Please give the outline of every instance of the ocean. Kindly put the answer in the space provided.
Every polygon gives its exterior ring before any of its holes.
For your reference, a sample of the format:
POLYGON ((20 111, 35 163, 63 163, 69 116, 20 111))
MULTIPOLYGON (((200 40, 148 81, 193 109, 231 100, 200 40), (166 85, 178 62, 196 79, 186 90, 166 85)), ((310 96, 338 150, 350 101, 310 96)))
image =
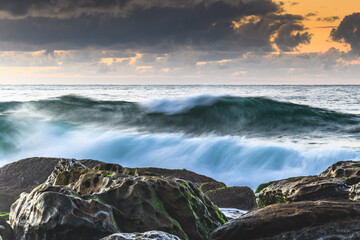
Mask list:
POLYGON ((26 157, 60 157, 82 159, 95 159, 119 164, 129 167, 158 167, 176 169, 188 169, 214 178, 225 183, 229 186, 248 186, 254 189, 261 183, 284 178, 318 174, 337 161, 348 160, 360 160, 360 86, 129 86, 107 85, 0 85, 0 166, 26 157))

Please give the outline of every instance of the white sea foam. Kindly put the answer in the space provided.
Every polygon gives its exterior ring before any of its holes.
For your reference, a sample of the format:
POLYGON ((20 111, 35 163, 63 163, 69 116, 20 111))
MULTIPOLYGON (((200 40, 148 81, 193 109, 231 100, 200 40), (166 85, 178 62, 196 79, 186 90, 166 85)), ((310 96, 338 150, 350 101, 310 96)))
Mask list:
POLYGON ((248 212, 247 210, 242 210, 234 208, 219 208, 229 220, 235 219, 240 217, 248 212))
POLYGON ((318 174, 337 161, 353 159, 359 160, 359 116, 351 115, 342 115, 341 113, 355 114, 359 112, 359 86, 343 86, 339 87, 317 86, 143 86, 5 86, 1 88, 0 111, 0 165, 27 157, 41 156, 97 159, 133 167, 147 166, 173 168, 184 168, 210 176, 229 185, 244 185, 256 188, 258 184, 272 180, 302 175, 318 174), (266 109, 261 99, 260 105, 242 104, 240 98, 264 97, 275 100, 274 102, 263 100, 272 106, 266 109), (227 94, 234 97, 226 109, 221 101, 218 105, 219 96, 227 94), (207 106, 199 111, 187 112, 196 106, 207 106), (288 101, 302 106, 288 107, 288 101), (248 121, 246 126, 240 125, 245 117, 248 121), (255 110, 258 122, 251 118, 255 110), (10 103, 6 101, 22 101, 22 103, 10 103), (215 114, 210 108, 215 103, 215 114), (145 113, 139 104, 145 105, 145 113), (202 115, 204 108, 208 114, 202 115), (337 113, 327 111, 326 109, 337 111, 337 113), (284 107, 286 111, 279 114, 284 107), (155 97, 159 100, 150 100, 155 97), (148 113, 161 113, 153 115, 148 113))
POLYGON ((291 143, 271 143, 255 140, 250 140, 238 137, 220 136, 195 137, 179 134, 144 134, 124 133, 120 131, 105 131, 101 129, 96 129, 72 127, 60 124, 51 124, 43 122, 34 128, 32 132, 27 132, 26 136, 18 136, 17 141, 17 152, 9 153, 2 156, 3 160, 11 161, 26 157, 41 156, 64 157, 81 159, 82 158, 89 158, 112 162, 131 167, 148 167, 146 166, 180 169, 184 168, 204 174, 230 185, 248 186, 255 188, 261 183, 273 180, 302 175, 309 175, 318 174, 332 164, 342 160, 357 159, 359 155, 354 149, 337 147, 332 145, 319 146, 311 148, 291 143))

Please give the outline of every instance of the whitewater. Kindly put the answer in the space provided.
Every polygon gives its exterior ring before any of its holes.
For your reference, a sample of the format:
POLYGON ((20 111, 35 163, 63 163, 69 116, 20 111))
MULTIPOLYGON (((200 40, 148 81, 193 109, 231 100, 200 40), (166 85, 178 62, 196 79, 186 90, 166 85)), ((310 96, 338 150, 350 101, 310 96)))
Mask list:
POLYGON ((318 174, 337 161, 348 160, 360 160, 360 86, 129 86, 107 85, 0 85, 0 166, 26 157, 60 157, 82 159, 94 159, 121 164, 130 167, 160 167, 176 169, 185 168, 212 177, 229 185, 257 187, 260 183, 283 178, 318 174))

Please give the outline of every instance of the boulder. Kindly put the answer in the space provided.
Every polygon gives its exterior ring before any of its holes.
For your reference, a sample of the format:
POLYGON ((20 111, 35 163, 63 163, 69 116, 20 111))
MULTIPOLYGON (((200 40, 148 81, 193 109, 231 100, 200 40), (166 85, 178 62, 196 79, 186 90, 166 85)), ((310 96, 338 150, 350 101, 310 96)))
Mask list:
POLYGON ((17 236, 29 236, 29 238, 37 236, 41 239, 49 239, 48 236, 63 239, 63 235, 68 239, 80 239, 76 227, 70 231, 67 227, 73 225, 78 226, 89 233, 88 239, 99 236, 103 237, 118 232, 142 232, 157 230, 176 235, 182 239, 200 240, 207 239, 213 230, 227 221, 226 218, 213 203, 191 183, 184 180, 171 177, 152 176, 153 174, 143 169, 128 169, 115 164, 103 164, 90 169, 81 166, 64 171, 57 169, 51 175, 46 183, 36 188, 31 194, 25 194, 11 207, 10 219, 17 236), (100 209, 105 215, 100 220, 104 223, 101 228, 98 224, 98 219, 94 216, 100 209), (79 203, 83 207, 78 210, 70 207, 79 203), (84 215, 88 225, 82 222, 84 215), (50 209, 59 209, 50 213, 50 209), (81 218, 76 218, 79 211, 81 218), (28 220, 32 224, 25 224, 28 220), (54 201, 57 197, 60 201, 54 201))
POLYGON ((68 171, 75 168, 78 169, 89 169, 79 161, 78 161, 74 159, 58 159, 58 161, 56 165, 54 166, 53 170, 49 176, 47 178, 46 183, 51 185, 52 184, 53 184, 58 175, 63 172, 68 171))
POLYGON ((347 184, 352 185, 360 182, 360 162, 356 161, 341 161, 332 165, 319 175, 320 176, 322 177, 345 178, 347 179, 347 184))
POLYGON ((318 239, 359 239, 360 235, 360 226, 358 223, 360 219, 360 203, 347 201, 340 202, 330 201, 304 201, 298 202, 271 205, 264 208, 252 211, 244 215, 237 219, 231 221, 216 229, 211 235, 210 240, 231 240, 235 239, 242 240, 250 240, 254 239, 261 240, 295 239, 299 240, 318 239))
POLYGON ((346 183, 346 179, 341 178, 321 177, 309 176, 311 177, 297 177, 273 182, 266 187, 261 190, 259 195, 258 206, 263 207, 271 204, 280 203, 301 201, 312 200, 337 200, 344 200, 349 199, 349 194, 350 186, 346 183))
POLYGON ((248 187, 224 187, 218 189, 212 190, 205 192, 205 195, 216 205, 221 208, 234 208, 244 210, 251 210, 257 207, 256 198, 254 192, 248 187))
POLYGON ((164 232, 158 231, 148 231, 150 232, 140 233, 117 233, 106 237, 101 239, 102 240, 181 240, 181 239, 174 235, 169 234, 164 232))
POLYGON ((87 239, 94 240, 107 236, 118 231, 116 224, 114 220, 114 216, 117 210, 95 199, 84 199, 70 189, 62 186, 52 186, 45 184, 41 184, 28 194, 22 193, 19 199, 12 205, 10 215, 10 221, 11 225, 14 230, 17 239, 28 240, 38 239, 39 240, 57 239, 78 240, 83 240, 87 239))
MULTIPOLYGON (((0 168, 0 211, 8 212, 12 203, 17 200, 21 192, 30 192, 34 188, 40 184, 47 180, 47 179, 59 162, 63 162, 76 161, 73 159, 49 158, 39 157, 34 157, 20 160, 6 165, 0 168)), ((101 163, 100 161, 92 160, 81 160, 79 164, 86 166, 92 166, 101 163)))
POLYGON ((13 240, 14 238, 13 230, 7 222, 5 218, 1 217, 0 218, 0 239, 5 240, 13 240))
MULTIPOLYGON (((47 180, 52 181, 50 174, 56 175, 59 172, 68 170, 72 168, 80 167, 87 168, 92 168, 100 164, 105 164, 104 162, 96 160, 88 159, 79 160, 58 158, 36 157, 20 160, 6 165, 0 168, 0 212, 4 211, 8 212, 12 203, 17 199, 22 192, 29 192, 37 186, 47 180)), ((185 169, 179 170, 180 169, 175 170, 159 168, 122 168, 123 173, 127 172, 132 175, 147 175, 180 178, 192 182, 197 187, 206 182, 212 182, 217 183, 217 181, 209 177, 189 171, 185 169)))

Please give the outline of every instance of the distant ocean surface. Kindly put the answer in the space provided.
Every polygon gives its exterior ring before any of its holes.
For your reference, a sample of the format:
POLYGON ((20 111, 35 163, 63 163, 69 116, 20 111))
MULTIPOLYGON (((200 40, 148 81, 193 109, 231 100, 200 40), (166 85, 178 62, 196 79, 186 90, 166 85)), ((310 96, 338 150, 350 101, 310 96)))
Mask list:
POLYGON ((90 158, 132 167, 144 167, 148 166, 180 169, 185 168, 212 177, 229 185, 248 186, 255 188, 261 183, 289 177, 318 174, 332 164, 342 160, 360 160, 360 86, 121 86, 83 85, 79 86, 37 85, 0 85, 0 166, 24 158, 38 156, 74 158, 81 159, 90 158))

